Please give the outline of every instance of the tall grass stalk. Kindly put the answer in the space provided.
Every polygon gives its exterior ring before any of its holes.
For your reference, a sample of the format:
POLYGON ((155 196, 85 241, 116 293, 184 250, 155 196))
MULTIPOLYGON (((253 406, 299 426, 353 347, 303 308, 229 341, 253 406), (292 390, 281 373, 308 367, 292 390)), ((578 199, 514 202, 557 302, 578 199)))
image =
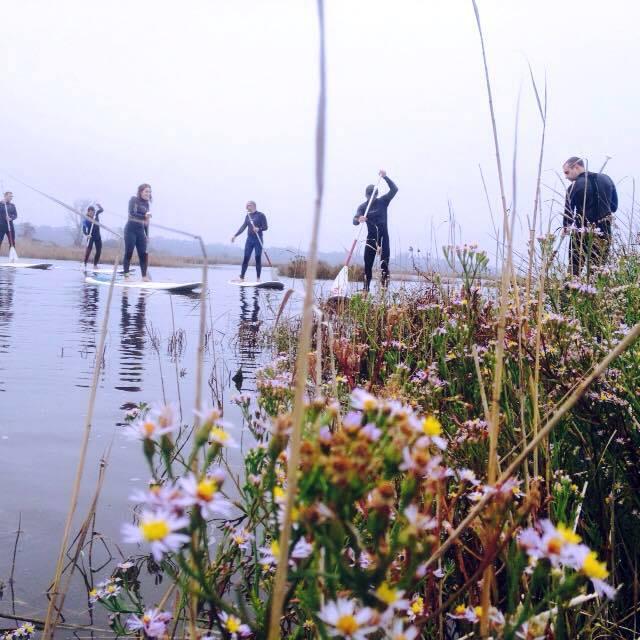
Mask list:
POLYGON ((292 519, 291 514, 297 488, 299 467, 302 424, 305 409, 304 400, 313 317, 313 302, 315 273, 317 265, 317 247, 324 183, 326 107, 325 62, 324 0, 317 0, 319 35, 319 79, 320 83, 317 113, 315 157, 316 169, 316 194, 306 284, 302 322, 298 345, 296 364, 296 381, 287 467, 287 486, 285 499, 284 514, 279 543, 280 552, 273 586, 268 635, 269 640, 277 640, 280 636, 280 622, 285 594, 289 557, 289 549, 292 519))

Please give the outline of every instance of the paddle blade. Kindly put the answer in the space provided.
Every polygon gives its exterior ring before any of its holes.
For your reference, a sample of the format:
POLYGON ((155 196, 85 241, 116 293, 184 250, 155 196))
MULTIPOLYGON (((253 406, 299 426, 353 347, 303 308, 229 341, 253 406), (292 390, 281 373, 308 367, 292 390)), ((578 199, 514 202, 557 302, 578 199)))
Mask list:
POLYGON ((11 246, 9 253, 9 258, 10 262, 17 262, 19 258, 15 248, 11 246))
POLYGON ((277 281, 278 279, 278 268, 276 267, 270 267, 270 280, 273 281, 277 281))
POLYGON ((332 298, 339 297, 343 298, 348 296, 348 267, 344 265, 334 280, 330 293, 329 297, 332 298))

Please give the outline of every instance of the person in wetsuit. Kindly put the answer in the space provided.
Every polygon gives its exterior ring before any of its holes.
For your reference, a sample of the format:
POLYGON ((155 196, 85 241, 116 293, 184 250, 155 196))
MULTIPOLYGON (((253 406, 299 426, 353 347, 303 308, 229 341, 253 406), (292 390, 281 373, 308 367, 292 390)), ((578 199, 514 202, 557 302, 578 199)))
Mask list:
POLYGON ((263 247, 263 232, 268 229, 267 219, 265 214, 256 210, 256 203, 253 201, 249 201, 246 206, 247 214, 242 225, 231 239, 232 243, 247 228, 247 236, 245 244, 244 253, 240 276, 240 281, 244 280, 251 254, 255 252, 255 262, 257 281, 260 281, 261 271, 261 259, 263 247))
POLYGON ((387 220, 387 210, 390 202, 396 194, 398 189, 394 182, 387 176, 385 170, 380 170, 379 175, 385 180, 390 190, 382 196, 378 197, 376 186, 368 185, 365 192, 367 200, 360 205, 353 219, 353 225, 358 225, 367 222, 367 236, 364 254, 364 264, 365 278, 364 287, 365 291, 369 291, 373 265, 378 248, 381 250, 381 260, 380 264, 382 273, 381 285, 386 286, 389 280, 389 264, 390 250, 387 220), (365 218, 365 213, 372 194, 373 198, 365 218))
POLYGON ((99 215, 104 211, 100 204, 97 204, 98 210, 93 206, 87 207, 87 218, 84 219, 82 227, 83 234, 87 237, 87 246, 84 258, 84 268, 86 269, 88 261, 94 246, 95 246, 95 254, 93 264, 95 269, 98 266, 101 254, 102 246, 102 242, 99 224, 99 215))
POLYGON ((124 277, 129 278, 130 262, 135 248, 137 252, 143 281, 149 281, 147 274, 147 258, 148 223, 151 216, 149 209, 152 198, 150 185, 145 183, 138 186, 137 195, 130 198, 128 210, 129 218, 124 229, 125 251, 123 263, 124 277))
POLYGON ((618 207, 618 197, 615 185, 607 174, 586 171, 584 161, 578 157, 570 157, 563 165, 564 175, 571 183, 567 190, 563 220, 564 233, 570 234, 569 257, 570 267, 572 275, 579 276, 585 264, 589 273, 591 267, 600 266, 606 261, 610 248, 612 233, 612 218, 618 207))
POLYGON ((15 231, 14 222, 18 216, 16 208, 12 201, 13 197, 13 193, 9 191, 4 193, 4 197, 0 204, 0 247, 6 234, 10 248, 15 248, 15 231))

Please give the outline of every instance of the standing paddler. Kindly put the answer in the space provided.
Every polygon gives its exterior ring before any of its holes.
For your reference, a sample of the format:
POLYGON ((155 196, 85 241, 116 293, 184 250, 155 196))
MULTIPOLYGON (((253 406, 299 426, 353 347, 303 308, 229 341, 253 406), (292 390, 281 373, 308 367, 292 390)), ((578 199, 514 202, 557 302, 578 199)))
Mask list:
POLYGON ((257 211, 255 201, 248 201, 246 205, 247 214, 242 225, 231 239, 232 243, 247 228, 247 236, 245 244, 244 253, 240 276, 240 281, 243 281, 245 276, 252 253, 255 253, 255 264, 257 280, 259 283, 262 269, 261 259, 263 248, 263 232, 268 229, 267 219, 264 213, 257 211))
POLYGON ((8 238, 11 259, 15 259, 12 254, 15 254, 15 231, 14 222, 18 216, 16 208, 12 201, 13 197, 13 193, 9 191, 4 193, 3 201, 0 204, 0 248, 6 234, 8 238))
POLYGON ((142 275, 142 280, 146 282, 150 280, 147 275, 147 261, 148 255, 147 251, 148 225, 151 215, 149 210, 152 197, 151 185, 145 183, 138 186, 137 195, 130 198, 128 210, 129 217, 124 229, 125 251, 123 263, 124 277, 129 279, 130 262, 135 248, 137 252, 142 275))
POLYGON ((389 236, 387 220, 387 210, 390 202, 396 194, 398 189, 394 182, 388 177, 385 170, 380 170, 379 175, 387 184, 390 190, 385 194, 379 197, 377 187, 371 184, 367 186, 365 192, 367 200, 360 205, 353 219, 353 224, 357 225, 367 222, 367 238, 364 253, 365 291, 369 291, 373 265, 377 251, 381 250, 381 260, 380 264, 382 273, 381 284, 387 286, 389 279, 389 261, 390 253, 389 236))
POLYGON ((96 204, 98 210, 92 205, 87 208, 86 217, 83 222, 82 230, 87 239, 87 245, 84 258, 84 266, 85 270, 94 245, 95 247, 95 254, 93 264, 96 269, 98 266, 102 248, 102 242, 99 223, 99 215, 104 211, 100 204, 96 204))

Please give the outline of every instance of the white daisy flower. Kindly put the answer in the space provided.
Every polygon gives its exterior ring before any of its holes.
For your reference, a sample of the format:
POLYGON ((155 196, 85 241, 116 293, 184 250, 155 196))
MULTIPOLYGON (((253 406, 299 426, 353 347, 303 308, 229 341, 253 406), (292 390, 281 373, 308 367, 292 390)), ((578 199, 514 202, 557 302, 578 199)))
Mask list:
POLYGON ((379 409, 380 404, 377 398, 371 394, 360 388, 353 389, 351 396, 351 404, 354 409, 361 410, 365 412, 375 411, 379 409))
POLYGON ((231 614, 227 614, 226 612, 221 612, 220 617, 223 627, 231 636, 232 640, 235 640, 239 637, 245 637, 251 634, 251 629, 247 624, 243 624, 239 618, 231 614))
POLYGON ((386 630, 386 637, 392 640, 415 640, 419 633, 417 628, 412 625, 405 628, 404 623, 402 619, 394 619, 389 629, 386 630))
POLYGON ((375 596, 387 606, 391 610, 406 610, 410 605, 409 601, 403 597, 404 593, 404 590, 399 590, 389 586, 388 582, 383 582, 374 592, 375 596))
POLYGON ((199 479, 192 472, 177 480, 182 492, 182 498, 178 501, 183 507, 187 507, 197 505, 200 509, 201 514, 203 518, 208 518, 216 515, 229 516, 232 510, 232 504, 219 492, 221 474, 209 475, 199 479))
POLYGON ((139 524, 135 525, 128 523, 123 524, 122 529, 123 542, 134 543, 147 543, 155 560, 159 562, 165 554, 177 551, 189 541, 189 536, 176 532, 188 525, 189 521, 188 517, 178 517, 169 512, 163 511, 152 512, 144 511, 141 516, 139 524))
POLYGON ((356 601, 340 598, 336 601, 328 601, 322 608, 317 617, 329 627, 327 630, 330 636, 334 637, 340 636, 346 640, 366 640, 366 636, 376 630, 376 626, 367 626, 372 617, 372 610, 366 607, 356 610, 356 601))
POLYGON ((228 423, 219 421, 210 428, 209 433, 209 442, 215 444, 225 447, 236 448, 240 445, 235 440, 224 428, 230 426, 228 423))

